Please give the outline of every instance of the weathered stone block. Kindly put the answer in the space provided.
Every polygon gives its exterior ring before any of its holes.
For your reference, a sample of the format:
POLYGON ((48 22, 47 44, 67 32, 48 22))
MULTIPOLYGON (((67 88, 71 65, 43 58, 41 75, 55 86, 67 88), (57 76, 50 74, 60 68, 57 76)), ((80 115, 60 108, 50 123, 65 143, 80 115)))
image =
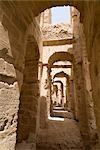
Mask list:
POLYGON ((8 76, 15 77, 16 79, 16 74, 15 69, 13 65, 14 64, 10 64, 4 60, 5 59, 0 58, 0 74, 3 74, 8 76))

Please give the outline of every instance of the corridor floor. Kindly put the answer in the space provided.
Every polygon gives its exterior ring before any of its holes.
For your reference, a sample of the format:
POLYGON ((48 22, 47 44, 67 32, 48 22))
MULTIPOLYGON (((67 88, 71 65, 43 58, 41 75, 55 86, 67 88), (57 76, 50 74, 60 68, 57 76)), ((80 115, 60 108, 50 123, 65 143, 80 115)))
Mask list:
POLYGON ((48 123, 48 127, 45 129, 40 129, 38 133, 37 142, 37 150, 82 150, 84 149, 83 146, 82 140, 79 129, 78 124, 75 120, 66 118, 56 118, 58 117, 52 118, 53 117, 49 118, 48 123))

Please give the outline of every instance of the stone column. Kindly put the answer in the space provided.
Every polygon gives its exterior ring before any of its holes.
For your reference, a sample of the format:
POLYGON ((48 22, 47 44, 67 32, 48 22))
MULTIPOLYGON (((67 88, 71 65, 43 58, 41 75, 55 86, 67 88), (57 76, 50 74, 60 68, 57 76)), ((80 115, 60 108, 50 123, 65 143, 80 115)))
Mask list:
POLYGON ((89 68, 90 66, 90 61, 89 63, 86 49, 86 40, 83 29, 84 29, 83 25, 81 23, 80 26, 80 43, 82 51, 83 67, 84 80, 86 100, 87 109, 88 119, 89 127, 90 131, 90 135, 92 146, 95 141, 97 137, 96 134, 97 134, 96 125, 96 121, 94 111, 94 104, 93 93, 92 88, 93 88, 91 83, 90 72, 89 68))
POLYGON ((75 94, 74 87, 74 83, 73 79, 70 79, 69 83, 70 81, 70 108, 72 113, 73 113, 75 119, 75 99, 74 92, 75 94))
POLYGON ((65 85, 61 84, 61 96, 62 106, 64 106, 64 87, 63 86, 65 85))
POLYGON ((82 44, 83 40, 85 43, 83 36, 82 37, 83 33, 83 28, 81 23, 80 22, 80 14, 77 9, 73 8, 72 12, 72 16, 73 32, 74 36, 76 39, 76 43, 73 44, 74 51, 73 52, 75 59, 74 70, 76 89, 76 98, 78 105, 78 118, 79 118, 81 134, 82 134, 84 143, 86 149, 90 149, 90 136, 89 119, 89 107, 87 105, 87 101, 86 88, 84 78, 85 78, 84 69, 84 64, 83 53, 82 55, 83 51, 83 42, 82 44))
POLYGON ((35 141, 37 122, 38 103, 39 93, 38 76, 38 63, 39 55, 38 48, 36 44, 32 38, 33 37, 28 37, 28 40, 26 48, 25 66, 24 75, 23 83, 21 91, 20 100, 19 112, 18 117, 18 127, 17 140, 18 142, 22 142, 24 139, 27 142, 32 143, 34 145, 36 141, 35 141))
POLYGON ((43 129, 47 128, 47 118, 48 120, 47 111, 47 101, 46 97, 42 96, 41 98, 40 96, 40 128, 43 129))
POLYGON ((72 109, 71 108, 70 104, 71 106, 70 99, 70 80, 68 76, 67 83, 68 95, 67 93, 68 101, 68 110, 72 109))
POLYGON ((51 9, 47 9, 43 12, 42 12, 41 16, 40 25, 41 27, 51 24, 51 9))
POLYGON ((65 110, 69 109, 68 108, 68 98, 67 85, 67 77, 66 79, 66 99, 65 110))
POLYGON ((70 110, 70 85, 69 78, 70 77, 66 78, 66 98, 67 96, 66 102, 66 106, 67 110, 70 110))
POLYGON ((87 110, 86 103, 85 90, 84 81, 82 69, 82 62, 78 62, 80 63, 77 63, 75 68, 74 69, 75 81, 76 87, 76 91, 78 104, 78 108, 79 122, 81 134, 82 135, 85 147, 85 148, 90 149, 90 145, 89 142, 90 144, 89 138, 90 140, 89 134, 90 134, 88 122, 87 110))
POLYGON ((48 94, 47 101, 47 108, 48 116, 52 115, 53 113, 53 108, 52 95, 52 91, 51 84, 52 86, 51 78, 51 74, 50 76, 51 70, 52 69, 48 68, 48 90, 47 94, 48 92, 47 96, 48 94))

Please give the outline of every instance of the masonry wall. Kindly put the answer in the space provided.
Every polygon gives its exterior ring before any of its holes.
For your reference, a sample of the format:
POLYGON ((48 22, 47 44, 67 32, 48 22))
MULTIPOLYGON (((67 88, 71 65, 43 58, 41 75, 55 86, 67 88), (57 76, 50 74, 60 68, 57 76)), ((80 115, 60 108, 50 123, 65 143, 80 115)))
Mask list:
POLYGON ((100 59, 99 61, 100 57, 100 28, 99 30, 100 22, 99 18, 100 16, 100 10, 99 12, 100 7, 99 2, 93 3, 95 2, 91 2, 91 4, 90 6, 88 2, 86 4, 86 8, 84 22, 84 30, 86 37, 86 45, 88 56, 90 72, 91 79, 92 85, 92 89, 91 91, 93 92, 94 108, 96 120, 98 134, 99 136, 99 140, 100 138, 100 111, 99 113, 100 107, 100 101, 99 103, 100 95, 100 85, 99 87, 100 83, 100 59), (88 15, 88 16, 86 15, 87 13, 88 15), (93 17, 90 17, 91 16, 93 17))
MULTIPOLYGON (((80 90, 80 94, 81 92, 81 85, 83 86, 83 90, 82 92, 84 92, 84 100, 83 100, 78 97, 77 98, 79 107, 84 107, 85 105, 85 111, 87 116, 87 129, 89 126, 89 133, 88 133, 90 137, 90 142, 92 142, 91 147, 93 143, 93 141, 96 137, 96 125, 94 113, 94 105, 92 93, 91 88, 92 88, 91 84, 90 73, 89 66, 89 62, 87 56, 85 39, 84 30, 82 23, 80 23, 80 15, 78 11, 74 8, 72 7, 72 17, 73 29, 74 35, 76 38, 77 42, 78 43, 74 44, 74 50, 75 54, 74 54, 76 59, 76 76, 78 77, 77 75, 81 73, 78 73, 81 72, 82 79, 78 82, 77 83, 76 90, 80 90), (79 70, 79 65, 81 68, 81 70, 79 70), (80 103, 83 101, 84 101, 84 104, 80 103), (78 72, 77 71, 78 68, 78 72)), ((83 120, 86 116, 84 116, 85 112, 82 117, 81 115, 80 117, 80 110, 78 107, 79 111, 79 115, 80 121, 83 117, 83 120)), ((77 77, 76 80, 77 81, 78 81, 77 77)))
MULTIPOLYGON (((40 39, 41 37, 39 33, 40 32, 37 18, 35 19, 34 17, 34 21, 27 29, 27 22, 25 25, 22 18, 19 18, 22 20, 18 20, 18 11, 16 15, 15 16, 16 11, 15 11, 8 5, 2 4, 0 8, 0 20, 1 18, 0 27, 0 113, 0 149, 3 150, 13 150, 15 149, 16 139, 16 131, 18 136, 19 132, 17 132, 17 125, 20 121, 18 117, 19 113, 19 105, 21 101, 21 98, 20 93, 22 93, 23 89, 23 80, 25 80, 25 78, 28 78, 28 87, 32 89, 35 86, 37 93, 39 92, 38 85, 38 71, 39 49, 41 40, 40 39), (27 56, 27 58, 31 57, 32 55, 33 61, 35 57, 36 59, 31 63, 34 67, 35 65, 34 70, 36 70, 36 73, 34 73, 35 77, 33 79, 32 77, 33 87, 30 83, 31 74, 30 74, 33 69, 30 65, 27 68, 26 60, 27 62, 26 55, 26 50, 30 53, 29 49, 31 48, 30 46, 28 50, 26 47, 28 40, 32 40, 33 38, 33 41, 38 41, 38 45, 34 42, 33 43, 33 47, 31 52, 31 56, 27 56), (29 71, 27 70, 31 71, 25 76, 25 71, 29 71), (35 50, 37 54, 35 55, 35 50), (36 57, 38 54, 37 58, 36 57)), ((34 114, 33 120, 34 128, 34 132, 36 132, 37 112, 37 108, 38 98, 33 98, 30 105, 32 106, 32 102, 34 106, 33 111, 36 111, 36 114, 34 114)), ((24 84, 25 89, 27 90, 27 85, 24 84)), ((19 130, 21 135, 22 138, 23 133, 19 130)), ((28 108, 24 105, 24 110, 28 108)), ((26 120, 27 120, 25 117, 25 124, 27 124, 26 120)), ((28 114, 28 111, 26 111, 26 114, 28 114)), ((25 98, 28 100, 27 96, 25 98)), ((26 92, 30 93, 30 91, 28 92, 29 91, 26 92)), ((30 121, 31 123, 31 118, 30 121)))
POLYGON ((41 27, 45 26, 49 24, 51 24, 51 9, 46 9, 45 11, 41 13, 40 18, 40 25, 41 27))
POLYGON ((1 10, 1 14, 0 31, 0 113, 0 148, 1 150, 5 150, 9 149, 14 150, 16 141, 17 120, 18 118, 17 113, 18 111, 19 99, 21 88, 21 86, 23 81, 23 77, 24 59, 24 46, 21 41, 23 40, 23 35, 21 31, 15 26, 13 22, 11 22, 9 16, 5 15, 1 10))

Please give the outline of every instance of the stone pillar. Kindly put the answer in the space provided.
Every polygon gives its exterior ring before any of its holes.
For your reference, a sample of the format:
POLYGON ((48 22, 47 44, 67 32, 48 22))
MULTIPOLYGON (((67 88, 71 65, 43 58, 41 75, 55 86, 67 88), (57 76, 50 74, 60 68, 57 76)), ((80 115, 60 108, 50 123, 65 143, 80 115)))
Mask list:
POLYGON ((74 71, 75 78, 76 90, 78 105, 78 108, 79 122, 81 134, 83 138, 84 144, 86 149, 90 149, 90 143, 89 138, 90 140, 89 134, 90 134, 88 122, 87 109, 86 103, 85 90, 84 81, 82 69, 82 62, 78 62, 80 63, 77 63, 74 71))
POLYGON ((70 85, 69 78, 70 77, 66 78, 66 98, 67 96, 66 103, 66 109, 69 110, 70 110, 70 85))
POLYGON ((88 60, 86 48, 86 41, 85 36, 83 30, 84 29, 82 23, 80 26, 80 43, 82 51, 83 64, 83 68, 84 80, 86 100, 87 110, 88 120, 90 132, 91 145, 93 145, 97 137, 96 134, 97 134, 96 131, 97 133, 96 128, 96 122, 94 112, 94 105, 93 98, 92 93, 93 95, 92 91, 92 87, 91 83, 90 72, 89 68, 90 64, 88 60))
POLYGON ((66 79, 66 99, 65 110, 69 109, 68 108, 68 98, 67 85, 67 77, 66 79))
POLYGON ((47 101, 46 97, 42 96, 40 99, 40 128, 43 129, 47 128, 47 118, 48 120, 47 111, 47 101))
POLYGON ((43 27, 47 25, 51 24, 51 9, 46 9, 45 11, 41 13, 41 15, 40 26, 43 27))
POLYGON ((51 87, 51 78, 50 74, 51 70, 49 67, 47 71, 47 75, 48 77, 47 76, 48 80, 47 78, 48 82, 47 80, 48 84, 47 99, 47 110, 48 116, 50 116, 50 112, 52 112, 52 110, 53 102, 51 105, 51 98, 52 100, 51 92, 52 88, 51 87))
POLYGON ((63 107, 64 105, 64 86, 62 82, 61 87, 61 99, 62 103, 61 103, 63 107))
POLYGON ((78 105, 78 118, 79 118, 81 134, 82 134, 84 142, 86 149, 90 149, 91 145, 90 144, 90 135, 89 118, 89 108, 87 104, 87 97, 86 90, 87 92, 86 85, 85 80, 84 80, 86 76, 85 77, 84 65, 83 48, 84 50, 85 39, 83 37, 83 27, 81 22, 80 24, 80 14, 77 9, 73 7, 72 10, 72 17, 73 31, 74 37, 75 37, 77 42, 73 44, 74 51, 73 51, 76 63, 75 61, 75 65, 74 72, 75 77, 76 91, 76 96, 78 97, 76 97, 78 105))
POLYGON ((70 104, 71 106, 70 99, 70 80, 68 76, 67 80, 67 84, 68 94, 67 93, 68 101, 68 110, 72 109, 69 107, 71 107, 70 104))
POLYGON ((75 119, 75 99, 74 92, 75 94, 74 87, 74 83, 73 79, 70 79, 69 83, 70 81, 70 108, 72 113, 73 113, 75 119))
POLYGON ((24 139, 27 142, 32 143, 34 145, 36 141, 35 141, 37 122, 38 103, 39 93, 38 75, 38 64, 39 54, 37 45, 32 37, 28 37, 28 40, 26 48, 25 66, 24 75, 23 85, 22 86, 20 98, 20 102, 18 118, 18 125, 17 140, 18 142, 22 142, 24 139))

